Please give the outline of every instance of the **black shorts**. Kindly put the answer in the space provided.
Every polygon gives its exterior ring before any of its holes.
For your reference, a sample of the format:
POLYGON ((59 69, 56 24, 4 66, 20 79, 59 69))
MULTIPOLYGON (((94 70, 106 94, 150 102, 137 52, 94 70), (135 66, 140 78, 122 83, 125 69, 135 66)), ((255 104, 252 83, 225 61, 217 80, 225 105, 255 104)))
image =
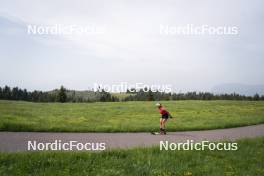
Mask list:
POLYGON ((169 116, 167 112, 166 114, 162 114, 162 117, 160 118, 164 119, 168 119, 169 116))

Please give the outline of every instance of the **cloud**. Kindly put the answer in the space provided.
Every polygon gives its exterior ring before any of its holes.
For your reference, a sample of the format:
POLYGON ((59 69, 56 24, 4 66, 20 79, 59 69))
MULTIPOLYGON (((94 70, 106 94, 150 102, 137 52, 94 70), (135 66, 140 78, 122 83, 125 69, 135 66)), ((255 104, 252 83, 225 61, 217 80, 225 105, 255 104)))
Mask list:
POLYGON ((254 3, 235 1, 225 1, 217 2, 205 1, 197 2, 164 0, 166 1, 118 1, 77 1, 73 3, 62 1, 46 1, 38 2, 27 0, 29 1, 4 1, 0 7, 1 45, 1 84, 11 84, 33 89, 49 89, 62 84, 75 89, 84 89, 96 81, 110 83, 124 81, 174 85, 176 90, 209 90, 215 85, 228 82, 236 82, 252 84, 264 84, 262 76, 264 72, 261 68, 264 63, 262 46, 263 40, 262 32, 264 27, 262 20, 264 14, 261 8, 263 1, 254 1, 254 3), (47 36, 31 36, 25 33, 27 24, 50 25, 58 24, 67 25, 75 24, 84 26, 89 25, 104 26, 107 32, 99 35, 47 36), (160 35, 160 24, 176 26, 189 24, 200 25, 206 24, 213 26, 238 26, 240 35, 230 36, 209 36, 160 35), (10 66, 15 67, 19 74, 10 73, 10 66), (26 70, 20 67, 24 66, 26 70))

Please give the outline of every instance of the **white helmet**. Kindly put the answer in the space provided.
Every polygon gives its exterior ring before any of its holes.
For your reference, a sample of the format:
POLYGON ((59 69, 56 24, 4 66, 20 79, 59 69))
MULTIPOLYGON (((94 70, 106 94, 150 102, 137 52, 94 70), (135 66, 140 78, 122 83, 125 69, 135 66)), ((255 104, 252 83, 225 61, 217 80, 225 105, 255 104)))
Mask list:
POLYGON ((156 103, 157 108, 158 107, 162 105, 160 103, 156 103))

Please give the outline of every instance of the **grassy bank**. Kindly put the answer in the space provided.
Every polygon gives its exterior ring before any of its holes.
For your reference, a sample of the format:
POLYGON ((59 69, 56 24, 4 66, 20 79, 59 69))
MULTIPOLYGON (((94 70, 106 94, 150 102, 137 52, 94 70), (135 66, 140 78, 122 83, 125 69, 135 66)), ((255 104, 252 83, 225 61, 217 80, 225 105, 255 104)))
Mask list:
MULTIPOLYGON (((157 130, 159 126, 159 115, 155 106, 155 102, 124 102, 94 103, 34 103, 18 101, 0 101, 0 130, 11 131, 46 131, 97 132, 132 132, 157 130)), ((257 102, 251 101, 169 101, 162 102, 175 118, 171 120, 166 124, 169 131, 195 130, 233 127, 264 123, 264 101, 257 102)))
POLYGON ((237 175, 241 176, 244 175, 257 176, 264 175, 264 138, 258 138, 254 139, 246 139, 238 141, 238 151, 232 151, 160 151, 159 148, 142 148, 126 150, 122 150, 108 151, 99 153, 71 152, 46 152, 24 153, 13 153, 9 154, 5 153, 0 154, 0 175, 62 175, 100 175, 104 176, 109 175, 160 175, 164 176, 177 175, 192 176, 190 175, 230 176, 237 175))

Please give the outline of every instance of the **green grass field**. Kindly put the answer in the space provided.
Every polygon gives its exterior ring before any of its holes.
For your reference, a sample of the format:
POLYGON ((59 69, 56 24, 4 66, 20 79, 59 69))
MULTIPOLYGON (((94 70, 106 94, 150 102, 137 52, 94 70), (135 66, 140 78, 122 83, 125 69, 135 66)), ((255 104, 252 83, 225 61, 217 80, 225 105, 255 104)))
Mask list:
POLYGON ((253 139, 246 139, 238 141, 238 151, 212 151, 208 150, 200 151, 160 151, 158 147, 148 148, 141 148, 125 150, 118 150, 95 153, 87 152, 31 152, 17 153, 0 153, 0 175, 5 176, 14 175, 18 176, 31 175, 55 175, 59 176, 72 175, 80 176, 84 175, 111 176, 125 175, 132 176, 136 175, 167 176, 177 175, 186 176, 202 176, 206 175, 215 176, 247 176, 260 176, 264 175, 264 138, 257 138, 253 139))
POLYGON ((121 100, 122 100, 129 96, 134 95, 136 94, 128 93, 111 93, 112 95, 120 99, 121 100))
MULTIPOLYGON (((135 102, 83 103, 35 103, 19 101, 0 101, 0 130, 5 131, 56 131, 79 132, 128 132, 151 131, 159 129, 159 115, 155 106, 155 102, 135 102)), ((252 101, 168 101, 162 102, 175 118, 171 120, 166 124, 169 131, 194 130, 224 128, 249 125, 254 124, 264 123, 264 102, 260 101, 256 102, 252 101)))

